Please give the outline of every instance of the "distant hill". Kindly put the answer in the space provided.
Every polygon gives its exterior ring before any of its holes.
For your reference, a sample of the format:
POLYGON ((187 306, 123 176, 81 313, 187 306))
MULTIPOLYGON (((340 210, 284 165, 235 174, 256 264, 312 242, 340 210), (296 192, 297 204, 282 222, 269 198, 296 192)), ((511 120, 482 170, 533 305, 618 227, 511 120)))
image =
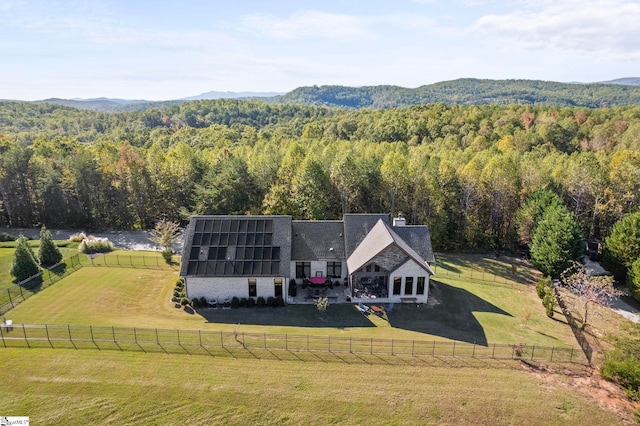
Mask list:
MULTIPOLYGON (((442 102, 448 104, 520 104, 566 106, 579 106, 593 108, 640 104, 640 87, 628 84, 611 82, 605 83, 574 84, 535 80, 485 80, 468 78, 441 82, 412 89, 389 85, 356 87, 334 86, 315 86, 298 88, 284 95, 272 98, 271 101, 281 103, 295 103, 356 108, 388 108, 442 102)), ((618 80, 634 81, 639 79, 630 78, 618 80)))
POLYGON ((612 84, 625 85, 636 86, 640 86, 640 77, 629 77, 625 78, 621 78, 607 81, 599 82, 602 84, 612 84))
POLYGON ((181 98, 180 100, 190 101, 191 100, 226 99, 259 98, 272 97, 279 96, 283 94, 282 92, 249 92, 211 91, 198 95, 189 97, 181 98))
POLYGON ((595 83, 565 83, 536 80, 495 80, 464 78, 411 88, 388 85, 353 87, 328 85, 320 86, 301 87, 285 94, 270 92, 230 92, 212 91, 175 100, 161 101, 131 100, 105 98, 83 99, 65 99, 53 98, 34 102, 38 103, 52 103, 80 109, 110 112, 141 111, 150 108, 163 108, 190 101, 217 99, 258 99, 271 103, 319 105, 325 106, 353 108, 390 108, 435 103, 475 105, 490 104, 504 105, 519 104, 558 106, 572 106, 594 108, 633 105, 640 105, 640 77, 628 77, 595 83))
POLYGON ((139 111, 154 107, 161 108, 184 102, 179 100, 165 101, 126 100, 122 99, 103 98, 85 99, 70 99, 51 98, 32 102, 37 104, 47 103, 61 105, 76 108, 82 110, 91 110, 105 112, 116 112, 139 111))

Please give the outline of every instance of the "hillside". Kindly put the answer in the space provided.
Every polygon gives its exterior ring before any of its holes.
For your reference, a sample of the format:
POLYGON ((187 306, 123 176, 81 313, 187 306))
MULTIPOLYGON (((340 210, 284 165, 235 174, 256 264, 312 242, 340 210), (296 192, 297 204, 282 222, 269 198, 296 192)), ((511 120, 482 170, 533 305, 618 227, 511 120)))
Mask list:
MULTIPOLYGON (((366 86, 362 87, 326 86, 300 87, 282 96, 271 99, 280 103, 295 103, 334 106, 353 108, 388 108, 442 102, 448 104, 460 104, 471 105, 494 104, 500 105, 519 104, 554 106, 573 106, 594 108, 611 107, 640 104, 640 87, 615 81, 609 83, 573 84, 535 80, 497 80, 460 79, 421 86, 414 89, 392 86, 366 86)), ((638 79, 630 78, 621 80, 635 81, 638 79)))

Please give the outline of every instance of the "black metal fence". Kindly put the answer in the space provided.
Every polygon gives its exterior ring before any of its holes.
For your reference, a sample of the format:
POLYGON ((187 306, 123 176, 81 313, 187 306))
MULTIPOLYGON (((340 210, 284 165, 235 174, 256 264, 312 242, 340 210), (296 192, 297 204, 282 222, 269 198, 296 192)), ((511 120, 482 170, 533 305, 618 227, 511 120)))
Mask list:
POLYGON ((388 356, 423 357, 449 357, 512 360, 517 359, 539 362, 584 364, 585 360, 580 350, 569 348, 499 344, 484 346, 471 343, 347 337, 254 333, 234 331, 173 330, 161 329, 108 327, 97 326, 7 324, 0 326, 0 338, 3 347, 99 349, 145 351, 154 349, 161 350, 171 346, 202 348, 206 353, 213 348, 253 351, 259 350, 274 351, 302 352, 388 356))
POLYGON ((8 288, 4 291, 0 292, 0 316, 3 316, 14 307, 32 295, 43 289, 48 287, 82 267, 82 258, 78 253, 49 268, 42 271, 38 274, 8 288))

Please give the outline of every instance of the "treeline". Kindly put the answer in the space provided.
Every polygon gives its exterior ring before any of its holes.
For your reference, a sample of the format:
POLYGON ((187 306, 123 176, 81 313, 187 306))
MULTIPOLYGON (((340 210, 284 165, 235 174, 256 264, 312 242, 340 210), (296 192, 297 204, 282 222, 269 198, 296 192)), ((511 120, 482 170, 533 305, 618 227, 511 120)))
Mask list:
POLYGON ((495 80, 466 78, 421 86, 414 89, 387 85, 356 87, 334 86, 322 86, 300 87, 284 95, 273 98, 277 102, 345 107, 354 108, 391 108, 441 102, 448 104, 458 104, 473 105, 496 104, 501 105, 520 104, 557 106, 577 106, 593 108, 611 107, 640 104, 640 87, 635 86, 608 84, 574 84, 535 80, 495 80))
POLYGON ((516 213, 530 192, 547 188, 560 196, 569 210, 573 212, 585 237, 603 238, 625 213, 640 211, 640 106, 601 109, 516 106, 466 106, 438 104, 386 110, 345 110, 311 106, 273 105, 255 101, 218 100, 190 102, 161 110, 108 114, 57 106, 22 103, 0 103, 0 224, 4 226, 38 226, 93 229, 114 228, 151 228, 158 219, 185 221, 190 214, 287 214, 306 219, 338 219, 345 212, 402 212, 411 223, 429 224, 436 248, 513 247, 517 244, 516 213))

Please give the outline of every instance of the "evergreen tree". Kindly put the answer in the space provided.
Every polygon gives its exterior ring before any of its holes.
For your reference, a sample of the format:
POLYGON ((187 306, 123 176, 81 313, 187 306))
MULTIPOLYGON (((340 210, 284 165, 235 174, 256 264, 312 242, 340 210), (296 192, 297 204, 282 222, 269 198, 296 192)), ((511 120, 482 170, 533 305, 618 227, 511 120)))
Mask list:
POLYGON ((535 229, 532 243, 530 247, 533 265, 543 273, 552 277, 557 277, 574 262, 581 258, 583 251, 583 237, 573 214, 563 206, 554 206, 547 209, 535 229))
POLYGON ((640 258, 640 213, 633 213, 625 216, 620 220, 614 224, 611 234, 606 238, 604 247, 603 258, 603 262, 606 268, 613 273, 618 281, 624 282, 628 271, 636 259, 640 258))
POLYGON ((11 275, 14 276, 16 281, 19 282, 37 274, 39 270, 35 255, 28 243, 28 239, 21 235, 17 241, 17 245, 14 254, 14 258, 11 270, 11 275))
POLYGON ((50 231, 47 230, 45 226, 42 226, 40 234, 40 245, 38 253, 38 259, 41 266, 46 267, 56 264, 61 261, 63 257, 60 251, 53 241, 50 231))
POLYGON ((523 206, 518 211, 516 215, 516 224, 520 241, 524 244, 531 244, 536 227, 547 209, 553 206, 558 206, 563 205, 561 198, 555 193, 549 190, 542 189, 533 192, 528 196, 523 206))

